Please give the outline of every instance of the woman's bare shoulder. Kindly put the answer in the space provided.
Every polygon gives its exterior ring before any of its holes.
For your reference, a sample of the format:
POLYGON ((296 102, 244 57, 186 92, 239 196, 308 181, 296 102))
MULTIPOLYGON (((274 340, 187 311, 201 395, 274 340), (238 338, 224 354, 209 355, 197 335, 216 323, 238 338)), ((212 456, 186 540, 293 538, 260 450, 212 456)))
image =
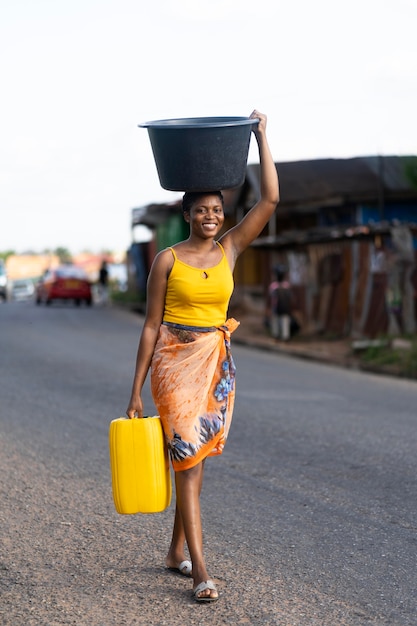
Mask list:
POLYGON ((174 254, 173 247, 168 247, 161 250, 156 254, 155 258, 155 262, 156 260, 164 262, 168 259, 172 259, 174 258, 174 254))
POLYGON ((165 248, 157 253, 153 261, 152 265, 152 269, 153 273, 162 271, 166 270, 170 271, 174 262, 174 257, 173 252, 171 248, 165 248))

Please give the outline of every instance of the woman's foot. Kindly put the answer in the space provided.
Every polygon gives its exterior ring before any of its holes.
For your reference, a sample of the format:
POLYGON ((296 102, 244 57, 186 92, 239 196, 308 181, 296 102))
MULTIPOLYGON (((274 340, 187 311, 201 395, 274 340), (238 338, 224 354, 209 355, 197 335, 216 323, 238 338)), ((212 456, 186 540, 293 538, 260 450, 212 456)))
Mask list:
POLYGON ((184 576, 191 577, 192 573, 192 565, 190 560, 186 559, 184 559, 184 560, 175 565, 168 565, 167 563, 167 568, 170 570, 183 575, 184 576))
POLYGON ((208 580, 202 582, 195 587, 194 586, 193 593, 194 599, 198 602, 214 602, 218 600, 218 593, 215 585, 212 580, 208 580))
POLYGON ((169 551, 166 560, 166 565, 168 569, 184 576, 190 577, 192 574, 192 565, 191 561, 187 558, 183 552, 179 553, 176 553, 172 551, 169 551))
POLYGON ((198 602, 213 602, 218 600, 218 593, 214 582, 210 578, 204 563, 199 566, 195 563, 193 581, 193 597, 198 602))

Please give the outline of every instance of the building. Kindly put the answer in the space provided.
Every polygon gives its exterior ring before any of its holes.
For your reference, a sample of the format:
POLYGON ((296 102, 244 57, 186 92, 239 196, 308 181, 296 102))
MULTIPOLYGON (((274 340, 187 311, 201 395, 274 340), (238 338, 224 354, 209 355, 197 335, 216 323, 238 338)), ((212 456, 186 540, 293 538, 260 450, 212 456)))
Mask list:
MULTIPOLYGON (((268 287, 274 266, 281 263, 287 266, 296 302, 296 312, 303 333, 336 336, 374 337, 381 334, 414 333, 416 328, 417 256, 417 156, 371 156, 348 159, 324 159, 277 163, 280 181, 281 199, 276 213, 260 236, 238 260, 235 271, 236 290, 231 303, 233 309, 250 309, 259 313, 260 322, 264 314, 268 287)), ((149 225, 154 234, 148 264, 157 251, 187 236, 179 202, 168 205, 150 205, 137 210, 132 222, 149 225)), ((253 205, 260 194, 259 165, 248 165, 245 182, 240 188, 225 192, 226 228, 238 222, 253 205)))

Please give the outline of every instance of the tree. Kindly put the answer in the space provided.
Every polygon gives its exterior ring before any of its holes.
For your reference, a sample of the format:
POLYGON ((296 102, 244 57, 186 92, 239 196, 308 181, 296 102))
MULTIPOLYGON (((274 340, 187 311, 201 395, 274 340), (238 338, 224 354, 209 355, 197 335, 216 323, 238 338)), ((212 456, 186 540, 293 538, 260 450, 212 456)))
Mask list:
POLYGON ((0 252, 0 260, 1 258, 4 262, 10 256, 15 254, 15 251, 13 250, 7 250, 3 252, 0 252))
POLYGON ((54 250, 54 254, 59 258, 61 263, 70 263, 72 260, 72 256, 70 252, 67 248, 63 247, 58 247, 54 250))

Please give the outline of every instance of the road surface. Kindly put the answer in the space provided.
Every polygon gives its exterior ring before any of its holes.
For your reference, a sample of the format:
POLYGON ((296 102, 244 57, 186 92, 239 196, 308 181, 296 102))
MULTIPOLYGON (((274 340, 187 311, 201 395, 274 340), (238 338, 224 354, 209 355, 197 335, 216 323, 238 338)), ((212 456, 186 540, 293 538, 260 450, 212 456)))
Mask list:
MULTIPOLYGON (((223 457, 208 460, 202 501, 208 567, 220 590, 219 603, 200 607, 191 598, 191 581, 166 571, 164 560, 170 537, 173 507, 158 515, 121 516, 115 512, 111 496, 107 433, 110 420, 124 414, 128 400, 142 318, 110 307, 76 308, 69 305, 36 306, 29 301, 0 305, 0 461, 2 496, 1 504, 0 619, 4 626, 46 625, 117 626, 138 624, 157 626, 200 625, 364 626, 414 626, 417 622, 416 590, 417 552, 416 478, 417 474, 417 383, 308 362, 234 345, 237 368, 237 400, 231 433, 223 457)), ((150 412, 153 408, 148 385, 144 395, 150 412)))

